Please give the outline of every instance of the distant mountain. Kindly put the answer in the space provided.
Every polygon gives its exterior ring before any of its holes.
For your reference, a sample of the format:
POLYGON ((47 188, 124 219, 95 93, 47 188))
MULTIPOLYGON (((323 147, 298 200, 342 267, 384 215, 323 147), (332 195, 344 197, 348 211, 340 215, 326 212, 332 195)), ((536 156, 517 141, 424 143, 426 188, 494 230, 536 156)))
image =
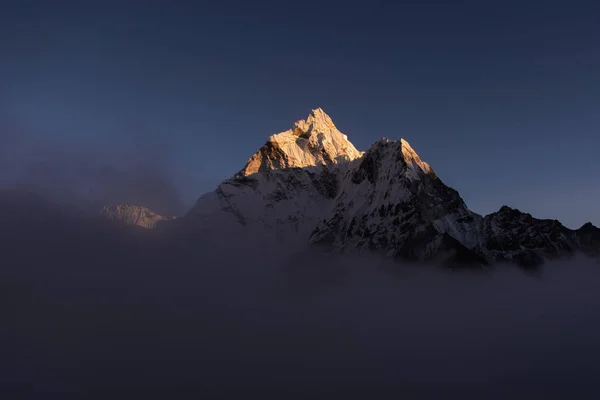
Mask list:
POLYGON ((127 205, 115 205, 102 207, 101 215, 108 220, 119 221, 127 225, 133 225, 148 229, 154 228, 159 221, 171 221, 176 219, 176 217, 166 217, 158 214, 146 207, 135 205, 127 205))
MULTIPOLYGON (((541 220, 505 206, 497 212, 484 217, 469 210, 457 191, 445 185, 428 164, 423 162, 407 141, 382 138, 365 152, 358 151, 345 135, 337 129, 329 116, 321 109, 316 109, 304 120, 298 121, 288 130, 270 137, 237 174, 221 183, 216 190, 200 197, 196 204, 180 221, 188 232, 201 227, 204 231, 238 229, 260 235, 272 235, 283 245, 301 247, 309 244, 340 252, 371 250, 396 258, 413 261, 431 261, 458 266, 471 265, 479 266, 500 262, 510 262, 529 267, 540 265, 545 259, 568 256, 578 251, 595 256, 600 250, 600 229, 589 223, 577 230, 570 230, 555 220, 541 220)), ((149 228, 165 218, 143 208, 122 206, 104 211, 106 217, 149 228)))
POLYGON ((97 213, 93 213, 67 205, 52 201, 39 194, 23 190, 0 190, 0 254, 22 257, 42 257, 44 262, 52 261, 52 256, 61 253, 68 253, 85 255, 89 256, 110 250, 115 250, 117 246, 145 246, 150 235, 144 234, 143 229, 106 223, 97 213), (137 235, 138 230, 143 235, 137 235))

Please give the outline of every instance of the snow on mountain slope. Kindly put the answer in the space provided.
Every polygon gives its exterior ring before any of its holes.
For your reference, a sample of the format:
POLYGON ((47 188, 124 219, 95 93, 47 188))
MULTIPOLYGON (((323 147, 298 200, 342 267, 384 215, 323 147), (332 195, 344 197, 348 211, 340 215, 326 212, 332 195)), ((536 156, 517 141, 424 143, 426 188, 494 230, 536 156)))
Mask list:
MULTIPOLYGON (((391 256, 397 256, 414 260, 438 259, 445 252, 455 252, 462 262, 471 261, 484 264, 483 258, 470 250, 481 244, 476 231, 477 222, 481 217, 469 211, 457 192, 443 184, 428 165, 422 161, 405 140, 396 141, 383 139, 372 146, 360 160, 356 160, 343 178, 342 189, 335 200, 332 215, 317 226, 310 238, 311 243, 326 243, 345 251, 363 248, 382 251, 391 256)), ((444 256, 452 262, 456 255, 444 256)))
POLYGON ((342 134, 336 127, 330 118, 321 108, 312 111, 306 120, 298 120, 290 130, 271 136, 265 144, 249 159, 244 168, 240 171, 239 175, 245 176, 269 170, 282 169, 297 167, 307 167, 321 165, 329 165, 353 160, 363 155, 348 140, 346 135, 342 134))
POLYGON ((243 169, 231 178, 221 183, 216 190, 201 197, 187 215, 185 219, 206 227, 220 225, 225 222, 230 228, 234 220, 239 226, 245 226, 249 229, 264 229, 275 234, 280 240, 298 242, 298 234, 307 243, 306 239, 318 221, 328 215, 332 200, 338 193, 338 175, 348 167, 349 162, 362 156, 342 132, 337 130, 330 117, 319 108, 312 111, 306 120, 301 120, 295 123, 292 129, 273 136, 250 158, 243 169))
POLYGON ((357 150, 335 126, 329 116, 320 109, 315 109, 306 120, 297 121, 292 129, 273 136, 250 158, 242 170, 219 185, 216 190, 201 197, 183 220, 188 228, 200 227, 207 232, 222 231, 225 237, 235 230, 248 238, 269 234, 291 246, 322 245, 337 251, 349 252, 365 249, 381 252, 389 256, 418 261, 432 260, 446 263, 482 265, 500 261, 514 262, 527 266, 541 264, 545 258, 571 255, 577 249, 593 254, 600 246, 597 228, 583 227, 577 231, 569 230, 556 221, 540 220, 504 206, 499 212, 483 217, 469 210, 457 191, 445 185, 404 139, 397 140, 381 139, 364 153, 357 150))
POLYGON ((275 235, 279 240, 297 242, 297 237, 303 237, 305 244, 311 230, 320 219, 328 215, 331 199, 338 193, 337 166, 323 166, 321 167, 293 168, 282 170, 269 170, 247 176, 236 176, 221 183, 216 190, 201 197, 193 208, 184 218, 190 225, 192 220, 194 225, 218 229, 235 230, 236 226, 262 234, 265 230, 275 235))
MULTIPOLYGON (((217 190, 201 197, 185 219, 198 221, 198 225, 212 226, 235 220, 239 226, 259 227, 272 232, 281 239, 298 243, 328 243, 345 250, 361 248, 377 249, 415 259, 429 259, 435 257, 441 247, 460 247, 460 252, 467 254, 467 249, 459 243, 468 244, 471 248, 478 244, 478 238, 469 222, 479 217, 468 210, 456 192, 441 183, 429 165, 423 161, 405 140, 395 141, 383 138, 365 153, 359 152, 335 126, 330 117, 318 108, 304 121, 297 122, 292 130, 274 136, 253 156, 239 173, 219 185, 217 190), (416 242, 421 235, 422 248, 416 242)), ((473 255, 473 259, 481 262, 480 257, 473 255)))

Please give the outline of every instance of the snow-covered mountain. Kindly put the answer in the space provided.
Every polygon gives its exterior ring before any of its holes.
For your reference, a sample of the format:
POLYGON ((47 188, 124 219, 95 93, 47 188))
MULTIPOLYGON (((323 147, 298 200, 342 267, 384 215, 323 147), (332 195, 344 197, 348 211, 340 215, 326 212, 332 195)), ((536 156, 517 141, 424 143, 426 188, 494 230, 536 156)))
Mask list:
POLYGON ((351 166, 353 161, 362 157, 363 153, 357 150, 347 137, 336 128, 331 119, 322 109, 316 109, 304 120, 297 121, 290 130, 268 137, 267 141, 248 161, 242 169, 231 178, 221 183, 215 191, 202 196, 184 218, 192 225, 223 227, 224 223, 229 229, 236 225, 245 226, 247 230, 270 231, 280 240, 297 244, 308 243, 309 235, 320 220, 329 216, 332 202, 338 194, 340 182, 339 177, 351 166))
POLYGON ((238 177, 251 175, 262 172, 292 168, 298 168, 337 164, 351 161, 364 155, 358 151, 345 135, 338 130, 331 119, 322 109, 318 108, 311 113, 306 120, 298 120, 292 128, 284 132, 270 136, 268 140, 248 161, 245 166, 237 175, 238 177))
POLYGON ((481 265, 505 261, 527 266, 541 264, 545 258, 571 255, 577 250, 596 255, 600 247, 600 229, 588 223, 578 230, 568 229, 555 220, 541 220, 505 206, 497 212, 484 217, 469 210, 457 191, 445 185, 404 139, 397 140, 381 139, 365 152, 358 151, 322 109, 315 109, 306 120, 297 121, 291 129, 270 137, 237 174, 220 184, 215 191, 203 195, 182 219, 189 232, 198 229, 223 232, 242 231, 251 236, 270 235, 284 245, 300 247, 310 244, 324 246, 332 251, 351 252, 366 249, 383 253, 388 256, 417 261, 436 261, 461 265, 481 265))

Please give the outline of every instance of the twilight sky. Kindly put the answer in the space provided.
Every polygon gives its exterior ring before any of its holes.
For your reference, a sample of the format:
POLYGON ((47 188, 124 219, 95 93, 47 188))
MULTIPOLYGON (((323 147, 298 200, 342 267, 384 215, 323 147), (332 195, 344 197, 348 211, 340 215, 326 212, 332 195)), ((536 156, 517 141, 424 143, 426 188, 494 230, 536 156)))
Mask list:
MULTIPOLYGON (((42 178, 72 167, 73 182, 85 181, 81 165, 133 165, 161 172, 161 184, 171 179, 187 205, 241 168, 249 156, 272 134, 289 129, 295 120, 305 118, 312 108, 322 107, 356 146, 363 151, 380 137, 405 138, 446 183, 458 190, 472 210, 486 214, 506 204, 545 218, 556 218, 574 229, 589 220, 600 226, 600 4, 596 1, 415 1, 411 2, 243 1, 26 1, 4 1, 0 9, 0 167, 4 176, 45 156, 42 178)), ((161 187, 148 177, 148 186, 161 187)))

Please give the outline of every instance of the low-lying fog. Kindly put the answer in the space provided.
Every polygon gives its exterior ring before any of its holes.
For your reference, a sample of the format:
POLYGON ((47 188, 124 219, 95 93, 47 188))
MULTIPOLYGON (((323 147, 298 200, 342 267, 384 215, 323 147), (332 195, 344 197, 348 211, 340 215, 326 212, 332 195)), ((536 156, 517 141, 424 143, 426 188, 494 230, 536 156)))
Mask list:
POLYGON ((132 238, 108 229, 36 219, 23 226, 24 217, 0 232, 0 288, 3 319, 0 376, 5 398, 38 397, 50 394, 105 398, 136 396, 170 398, 192 393, 213 398, 234 398, 268 390, 288 398, 292 396, 403 394, 434 398, 450 395, 479 398, 505 398, 509 395, 571 395, 579 398, 599 395, 600 333, 600 266, 597 261, 578 258, 548 264, 539 275, 528 275, 513 267, 499 266, 489 273, 452 272, 429 266, 401 266, 370 256, 339 259, 305 252, 286 262, 278 246, 256 245, 246 239, 215 236, 199 237, 190 248, 177 241, 169 244, 150 238, 132 238))

